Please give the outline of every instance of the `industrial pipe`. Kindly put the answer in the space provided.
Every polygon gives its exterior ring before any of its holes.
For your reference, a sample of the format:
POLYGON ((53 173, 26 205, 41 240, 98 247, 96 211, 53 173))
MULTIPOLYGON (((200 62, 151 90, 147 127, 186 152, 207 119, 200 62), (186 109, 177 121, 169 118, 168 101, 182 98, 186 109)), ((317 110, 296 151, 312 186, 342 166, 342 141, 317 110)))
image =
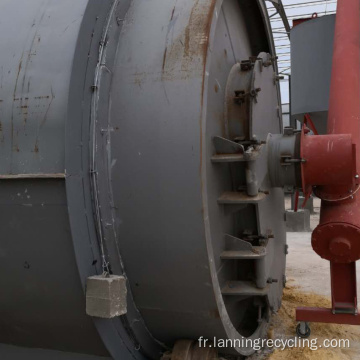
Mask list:
MULTIPOLYGON (((360 324, 359 318, 357 314, 357 303, 355 261, 360 258, 360 199, 358 177, 360 163, 360 84, 359 80, 360 62, 360 2, 356 0, 339 0, 336 19, 330 98, 330 105, 328 119, 328 134, 334 136, 341 134, 351 134, 354 154, 353 179, 351 186, 344 186, 337 182, 315 189, 316 194, 322 199, 320 219, 320 223, 313 233, 312 238, 313 249, 322 257, 330 261, 331 275, 332 309, 301 308, 297 310, 297 320, 304 322, 312 321, 360 324)), ((352 171, 349 163, 346 171, 352 171)), ((334 160, 328 157, 328 161, 334 160)))

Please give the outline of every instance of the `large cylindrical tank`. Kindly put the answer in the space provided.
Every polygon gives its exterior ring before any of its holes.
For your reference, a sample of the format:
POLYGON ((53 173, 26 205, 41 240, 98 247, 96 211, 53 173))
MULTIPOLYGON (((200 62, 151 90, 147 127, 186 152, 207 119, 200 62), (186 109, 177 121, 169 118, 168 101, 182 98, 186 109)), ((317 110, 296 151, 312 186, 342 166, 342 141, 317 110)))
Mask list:
POLYGON ((298 25, 293 27, 291 31, 291 118, 302 121, 305 114, 310 114, 311 118, 320 134, 326 134, 327 122, 327 117, 329 105, 330 81, 331 77, 333 46, 335 23, 335 15, 330 15, 326 16, 313 18, 298 25))
MULTIPOLYGON (((270 314, 280 308, 286 259, 283 190, 270 187, 267 175, 266 141, 269 133, 280 133, 282 127, 276 64, 269 20, 263 1, 211 0, 0 0, 0 222, 2 233, 0 248, 0 359, 158 359, 180 339, 214 338, 233 339, 264 337, 270 314), (113 319, 90 317, 85 312, 86 280, 104 271, 127 278, 127 314, 113 319)), ((219 349, 224 353, 249 355, 254 351, 250 346, 219 349)))

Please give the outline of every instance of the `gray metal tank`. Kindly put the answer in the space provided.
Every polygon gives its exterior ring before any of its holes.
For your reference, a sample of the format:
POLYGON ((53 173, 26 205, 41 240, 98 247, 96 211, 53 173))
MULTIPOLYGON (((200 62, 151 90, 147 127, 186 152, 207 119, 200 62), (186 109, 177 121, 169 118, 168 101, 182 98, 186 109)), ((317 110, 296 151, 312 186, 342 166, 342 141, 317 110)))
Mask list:
POLYGON ((311 19, 292 28, 290 35, 291 43, 291 118, 302 121, 305 114, 309 113, 317 129, 320 134, 326 134, 327 118, 328 111, 333 48, 333 44, 335 24, 335 14, 311 19))
MULTIPOLYGON (((271 314, 280 307, 285 276, 285 239, 283 190, 270 187, 267 172, 266 142, 269 133, 278 134, 282 128, 276 65, 269 21, 263 1, 245 0, 132 0, 0 0, 0 223, 2 231, 0 246, 0 359, 158 359, 178 340, 204 338, 238 339, 263 337, 271 314), (113 319, 90 318, 85 311, 86 279, 104 271, 126 277, 128 294, 127 314, 113 319)), ((223 353, 250 355, 254 350, 246 345, 218 350, 223 353)))

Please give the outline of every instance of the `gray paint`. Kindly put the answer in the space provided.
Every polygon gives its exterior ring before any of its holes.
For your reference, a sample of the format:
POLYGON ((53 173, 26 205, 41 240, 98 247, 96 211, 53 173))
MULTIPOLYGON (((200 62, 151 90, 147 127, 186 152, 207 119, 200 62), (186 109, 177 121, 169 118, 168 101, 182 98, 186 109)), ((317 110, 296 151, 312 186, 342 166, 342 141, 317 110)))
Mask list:
POLYGON ((292 70, 291 83, 291 116, 302 122, 304 113, 310 113, 320 133, 326 133, 326 129, 327 113, 329 105, 329 98, 333 44, 335 21, 335 15, 330 15, 313 19, 296 26, 291 30, 291 66, 292 70))
MULTIPOLYGON (((219 255, 225 247, 225 233, 240 236, 241 231, 250 227, 254 232, 264 234, 271 229, 276 239, 267 245, 267 257, 260 272, 275 278, 282 277, 285 266, 284 252, 283 193, 275 188, 262 204, 252 204, 228 211, 218 205, 217 199, 221 192, 232 189, 233 174, 240 186, 246 179, 243 165, 231 169, 213 166, 210 159, 214 152, 212 136, 223 136, 224 91, 230 70, 236 63, 262 51, 275 53, 263 1, 243 0, 208 1, 112 0, 19 0, 15 2, 0 0, 0 45, 8 50, 0 53, 1 82, 0 87, 0 176, 13 175, 7 180, 0 180, 0 223, 4 238, 0 246, 0 286, 9 290, 1 299, 0 342, 32 348, 31 354, 45 354, 40 348, 70 352, 68 359, 76 358, 75 352, 91 360, 93 355, 122 359, 156 359, 178 339, 204 337, 238 338, 241 334, 254 337, 263 336, 269 311, 278 309, 282 291, 282 282, 271 285, 269 295, 259 301, 264 304, 263 322, 258 326, 252 298, 222 297, 221 288, 226 281, 246 274, 248 264, 228 262, 224 267, 219 255), (127 314, 111 320, 87 317, 85 313, 85 287, 88 276, 101 274, 104 269, 127 278, 127 314), (66 174, 57 179, 54 174, 66 174)), ((276 86, 271 95, 261 94, 274 109, 262 129, 281 132, 280 112, 275 111, 280 89, 276 86)), ((254 168, 265 178, 266 156, 254 168)), ((252 348, 235 349, 242 354, 252 353, 252 348)), ((0 355, 8 354, 2 345, 0 355)))
POLYGON ((2 295, 0 299, 0 313, 1 319, 0 336, 1 342, 23 346, 53 349, 101 355, 107 354, 91 321, 84 312, 85 302, 77 272, 70 233, 65 192, 64 180, 44 180, 2 180, 0 188, 0 203, 2 238, 0 248, 1 260, 0 264, 2 295))
POLYGON ((108 351, 116 358, 128 358, 141 357, 120 319, 114 322, 96 320, 95 324, 108 350, 104 347, 90 317, 86 316, 84 290, 86 277, 102 271, 96 268, 98 245, 93 221, 90 187, 84 197, 89 165, 85 155, 90 142, 86 134, 86 127, 81 123, 82 113, 86 116, 86 92, 90 103, 91 94, 90 85, 93 81, 100 39, 113 1, 67 1, 43 0, 10 2, 5 0, 0 2, 2 35, 1 43, 9 50, 0 54, 1 72, 0 100, 1 118, 2 175, 32 174, 33 180, 1 181, 3 215, 1 222, 3 232, 9 240, 2 242, 3 262, 0 283, 11 290, 2 299, 2 327, 1 342, 37 348, 41 347, 88 354, 109 355, 108 351), (56 173, 66 173, 66 180, 46 180, 56 173), (27 301, 18 309, 13 307, 16 300, 27 301), (84 136, 84 148, 77 141, 76 135, 84 136), (76 162, 78 158, 85 163, 85 168, 76 162), (8 277, 8 268, 13 273, 12 278, 8 277), (89 85, 85 90, 87 72, 89 85), (70 160, 66 159, 65 144, 70 160), (79 132, 74 131, 76 126, 80 126, 79 132), (9 32, 14 35, 9 42, 9 32), (36 179, 37 174, 45 180, 36 179), (81 114, 74 115, 78 108, 81 114), (62 200, 58 206, 57 197, 62 200))
MULTIPOLYGON (((220 262, 220 254, 225 245, 224 234, 234 232, 232 220, 217 203, 217 197, 231 186, 228 171, 211 165, 210 158, 214 153, 212 136, 221 136, 223 131, 221 121, 224 110, 224 91, 229 73, 235 62, 247 59, 252 55, 254 38, 245 20, 250 3, 246 2, 243 9, 236 1, 216 2, 214 14, 210 12, 209 1, 183 1, 180 6, 175 0, 164 4, 161 0, 149 2, 141 1, 132 3, 121 34, 111 91, 110 133, 112 188, 114 199, 120 250, 135 301, 148 327, 157 339, 169 345, 180 338, 195 338, 201 335, 236 338, 240 336, 238 330, 253 337, 261 336, 264 327, 246 323, 245 314, 250 304, 222 298, 220 290, 226 280, 236 277, 236 268, 220 262), (206 22, 211 23, 210 50, 207 54, 201 50, 201 41, 206 42, 206 22)), ((283 254, 284 238, 282 194, 280 190, 275 192, 266 204, 254 207, 255 229, 265 232, 272 227, 277 234, 277 242, 269 245, 269 259, 266 265, 267 273, 271 267, 279 279, 285 266, 281 254, 276 267, 273 258, 275 253, 283 254), (275 203, 279 212, 274 212, 274 217, 268 216, 271 205, 275 203)), ((271 305, 277 308, 282 286, 281 280, 278 286, 274 285, 270 298, 271 305)), ((274 105, 275 126, 280 133, 280 122, 274 105)), ((244 354, 252 353, 250 348, 237 349, 244 354)))
POLYGON ((87 1, 83 0, 77 1, 66 0, 61 2, 39 0, 25 1, 19 0, 14 7, 14 1, 8 0, 2 0, 0 4, 1 22, 0 44, 7 50, 2 52, 0 70, 0 114, 1 120, 0 149, 1 153, 0 164, 2 174, 45 173, 64 173, 65 121, 67 110, 67 93, 70 81, 70 71, 72 64, 77 36, 82 20, 87 1), (69 5, 73 10, 68 14, 69 5))

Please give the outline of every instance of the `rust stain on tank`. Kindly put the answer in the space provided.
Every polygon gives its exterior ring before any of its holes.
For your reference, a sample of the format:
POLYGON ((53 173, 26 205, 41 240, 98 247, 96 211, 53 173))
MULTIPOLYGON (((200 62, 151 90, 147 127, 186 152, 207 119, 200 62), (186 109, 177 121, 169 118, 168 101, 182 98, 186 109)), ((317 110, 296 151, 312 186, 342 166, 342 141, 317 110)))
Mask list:
POLYGON ((21 100, 21 104, 20 107, 23 118, 23 123, 25 127, 27 121, 29 110, 28 102, 28 98, 25 98, 24 100, 24 104, 21 100))
POLYGON ((16 79, 16 82, 14 90, 14 94, 13 98, 15 99, 16 93, 17 85, 19 78, 22 67, 22 62, 23 56, 22 56, 19 63, 18 68, 16 79))
POLYGON ((187 57, 189 57, 190 53, 190 30, 189 25, 188 25, 185 30, 185 34, 184 49, 184 55, 187 57))
MULTIPOLYGON (((198 78, 201 82, 201 93, 200 104, 201 110, 199 122, 200 138, 200 158, 199 171, 201 177, 202 165, 202 149, 203 145, 202 132, 203 102, 205 93, 206 73, 206 67, 210 33, 216 5, 216 0, 196 0, 189 14, 188 22, 183 32, 169 41, 169 34, 173 27, 176 18, 174 9, 169 22, 168 31, 166 39, 164 54, 162 58, 162 69, 161 80, 166 81, 198 78)), ((201 187, 203 185, 201 179, 201 187)))
POLYGON ((164 71, 165 66, 166 62, 167 51, 167 47, 166 46, 163 57, 163 61, 162 70, 164 71))
POLYGON ((173 20, 176 6, 173 7, 175 8, 173 8, 170 20, 171 22, 173 20))
POLYGON ((22 68, 23 56, 24 54, 22 53, 19 63, 17 72, 15 84, 13 94, 13 101, 11 111, 11 141, 11 145, 10 145, 12 150, 18 151, 18 147, 14 145, 14 115, 15 105, 14 103, 16 99, 16 96, 20 75, 22 68))
POLYGON ((207 41, 203 45, 202 50, 203 60, 202 79, 201 102, 201 110, 199 122, 200 134, 200 158, 199 171, 201 182, 201 188, 203 192, 203 183, 202 172, 203 156, 202 152, 203 146, 203 128, 202 124, 203 112, 203 106, 205 90, 206 76, 206 69, 208 49, 210 36, 211 26, 214 14, 216 4, 216 0, 212 0, 209 6, 209 9, 206 17, 204 33, 206 34, 207 41))
POLYGON ((134 78, 133 82, 141 88, 143 84, 143 83, 147 78, 149 74, 145 72, 136 72, 132 74, 133 78, 134 78))
POLYGON ((53 89, 51 86, 51 96, 47 95, 46 98, 47 99, 49 100, 47 106, 47 107, 42 120, 40 124, 40 128, 42 128, 44 125, 47 119, 48 114, 53 101, 55 98, 54 91, 53 93, 53 89))
POLYGON ((206 59, 208 46, 210 31, 213 16, 216 0, 209 1, 205 4, 202 0, 197 0, 191 12, 189 23, 185 31, 185 48, 188 56, 198 55, 202 55, 203 65, 206 61, 206 59))
MULTIPOLYGON (((166 61, 163 61, 162 78, 164 80, 183 79, 202 76, 203 67, 206 62, 206 57, 208 46, 210 28, 215 6, 216 0, 209 1, 201 0, 197 0, 191 10, 188 22, 182 34, 179 35, 167 45, 166 54, 166 61)), ((175 14, 172 14, 171 21, 173 20, 175 14)))
POLYGON ((203 71, 202 92, 202 101, 203 103, 204 95, 205 80, 206 70, 207 54, 208 50, 208 46, 210 34, 211 26, 215 8, 216 2, 216 0, 212 0, 210 6, 208 14, 206 19, 205 26, 205 32, 207 40, 206 44, 203 44, 203 71))

